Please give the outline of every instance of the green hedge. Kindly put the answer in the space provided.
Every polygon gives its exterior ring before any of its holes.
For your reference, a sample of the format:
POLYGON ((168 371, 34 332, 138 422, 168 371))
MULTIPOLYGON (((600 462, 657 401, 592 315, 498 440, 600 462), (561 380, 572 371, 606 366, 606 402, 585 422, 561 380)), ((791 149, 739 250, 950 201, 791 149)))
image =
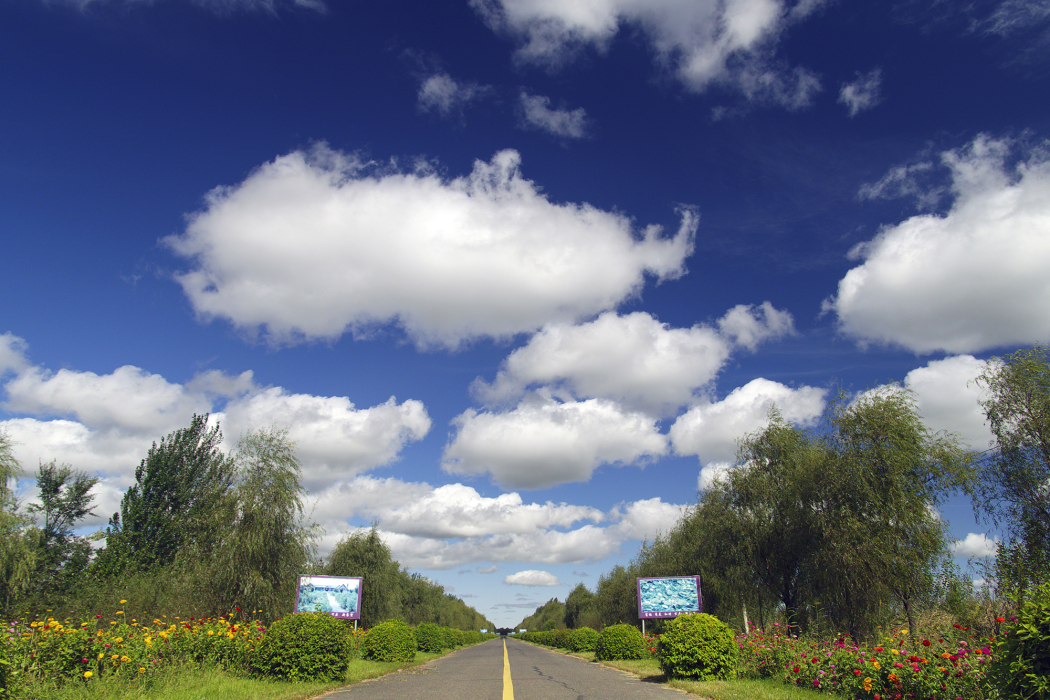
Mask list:
POLYGON ((1000 637, 989 674, 989 680, 1001 700, 1047 700, 1050 696, 1050 583, 1045 583, 1037 589, 1033 597, 1022 605, 1015 622, 1008 627, 1000 637))
POLYGON ((581 627, 573 631, 569 639, 569 649, 576 652, 593 651, 600 635, 597 631, 589 627, 581 627))
POLYGON ((647 653, 643 635, 637 628, 626 624, 619 624, 605 628, 599 635, 595 648, 595 658, 602 661, 607 660, 627 660, 644 658, 647 653))
POLYGON ((269 627, 259 644, 252 666, 255 675, 287 680, 335 680, 345 677, 352 645, 347 629, 341 622, 327 614, 297 613, 279 620, 269 627))
POLYGON ((402 620, 389 620, 376 626, 369 630, 362 645, 362 656, 366 659, 391 662, 413 661, 417 647, 416 639, 411 628, 402 620))

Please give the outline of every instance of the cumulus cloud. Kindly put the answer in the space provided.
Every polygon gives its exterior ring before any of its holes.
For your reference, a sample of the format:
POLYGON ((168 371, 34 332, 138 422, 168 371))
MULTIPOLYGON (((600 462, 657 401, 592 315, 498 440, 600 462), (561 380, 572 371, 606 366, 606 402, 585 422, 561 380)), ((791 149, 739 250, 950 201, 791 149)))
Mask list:
POLYGON ((423 165, 410 172, 380 170, 355 158, 320 146, 309 153, 297 151, 262 166, 240 184, 211 191, 204 209, 193 216, 183 234, 164 239, 172 250, 192 261, 192 269, 176 277, 201 318, 224 318, 247 332, 263 331, 274 344, 337 337, 348 330, 365 335, 379 324, 398 323, 417 344, 454 347, 471 337, 511 335, 536 329, 547 323, 574 321, 611 308, 640 291, 648 274, 660 281, 680 276, 692 247, 698 217, 689 209, 682 210, 679 231, 666 237, 658 225, 638 230, 628 217, 583 204, 553 204, 519 172, 520 158, 516 151, 501 151, 488 162, 476 162, 471 175, 447 181, 423 165))
POLYGON ((471 103, 488 92, 488 88, 473 82, 457 82, 448 73, 434 73, 422 80, 417 96, 419 109, 424 112, 435 112, 444 117, 448 117, 462 113, 463 109, 471 103))
POLYGON ((551 109, 550 104, 550 98, 543 96, 531 95, 523 91, 520 95, 520 102, 525 126, 545 131, 553 135, 568 138, 583 138, 587 133, 587 121, 586 112, 582 107, 573 110, 561 109, 551 109))
MULTIPOLYGON (((730 463, 735 461, 737 441, 747 434, 762 429, 768 422, 769 409, 775 404, 787 421, 800 425, 810 425, 823 413, 825 390, 808 386, 795 389, 774 381, 760 378, 734 390, 724 400, 703 402, 691 408, 677 419, 670 429, 669 436, 676 452, 681 455, 696 455, 702 464, 713 462, 730 463)), ((717 468, 708 478, 717 476, 717 468)), ((701 484, 705 477, 701 472, 701 484)))
POLYGON ((654 419, 644 414, 626 411, 617 403, 603 399, 561 402, 539 393, 529 397, 514 410, 502 413, 480 412, 471 409, 452 420, 458 431, 443 453, 442 469, 448 473, 472 476, 490 474, 494 482, 505 488, 537 489, 565 483, 586 481, 601 464, 633 465, 667 453, 667 439, 658 429, 654 419))
POLYGON ((946 215, 923 214, 882 230, 876 238, 854 248, 849 257, 863 261, 839 282, 837 295, 825 302, 825 309, 837 312, 841 331, 864 342, 899 345, 920 354, 933 352, 968 353, 1009 345, 1043 343, 1050 334, 1050 278, 1044 273, 1050 266, 1050 162, 1044 149, 1036 149, 1014 167, 1006 166, 1012 143, 981 135, 966 148, 942 153, 942 161, 951 174, 954 203, 946 215))
POLYGON ((996 557, 998 540, 989 538, 984 534, 972 533, 968 533, 965 539, 957 541, 951 546, 952 554, 957 557, 976 558, 996 557))
POLYGON ((972 449, 983 450, 991 445, 993 438, 979 402, 983 396, 982 390, 973 380, 986 369, 987 362, 968 355, 950 357, 929 363, 908 373, 905 379, 905 385, 914 392, 917 407, 926 424, 931 430, 957 433, 972 449))
POLYGON ((697 480, 697 486, 699 491, 705 491, 710 489, 716 484, 725 480, 733 465, 728 462, 711 462, 706 464, 702 467, 697 480))
POLYGON ((104 478, 96 488, 99 518, 86 524, 101 524, 115 511, 123 491, 134 482, 134 471, 153 443, 174 430, 188 426, 193 414, 212 413, 211 420, 220 422, 227 439, 222 448, 231 450, 239 436, 250 429, 273 425, 290 428, 289 437, 298 442, 305 484, 312 487, 335 478, 346 478, 393 462, 407 443, 421 439, 432 425, 423 404, 412 399, 399 404, 393 399, 372 408, 357 408, 345 397, 324 397, 289 393, 280 387, 258 388, 250 371, 231 376, 214 370, 198 374, 183 386, 134 366, 123 366, 106 375, 65 369, 53 373, 26 360, 26 343, 12 336, 0 347, 13 348, 10 364, 22 369, 3 385, 8 397, 2 408, 16 416, 0 423, 15 443, 15 455, 30 472, 37 463, 56 460, 104 478))
POLYGON ((472 386, 474 396, 489 405, 502 405, 519 399, 530 389, 543 385, 554 392, 563 391, 566 398, 602 398, 620 402, 628 409, 664 415, 691 401, 697 391, 711 382, 737 346, 753 350, 759 342, 793 333, 793 322, 789 313, 777 310, 767 302, 759 306, 736 306, 713 326, 699 325, 688 328, 670 328, 643 311, 624 315, 608 312, 593 321, 577 325, 552 324, 545 327, 504 361, 494 381, 489 385, 479 378, 472 386))
POLYGON ((669 67, 687 88, 700 93, 717 84, 733 88, 750 100, 774 102, 793 108, 805 107, 820 88, 818 77, 801 67, 787 68, 774 55, 777 38, 793 23, 799 21, 823 3, 819 0, 805 0, 793 3, 782 0, 701 0, 685 3, 675 0, 652 0, 642 3, 631 0, 600 0, 584 3, 542 3, 531 0, 471 0, 471 5, 494 30, 510 34, 519 40, 518 60, 552 67, 563 65, 585 46, 604 50, 623 26, 642 30, 662 65, 669 67))
POLYGON ((596 508, 562 503, 525 503, 516 492, 492 498, 482 496, 472 488, 457 483, 433 488, 429 484, 363 476, 334 485, 317 496, 313 509, 314 518, 331 533, 321 545, 322 554, 329 552, 347 528, 348 519, 355 517, 376 521, 381 537, 389 545, 396 560, 409 567, 447 569, 489 562, 489 568, 478 573, 495 572, 495 562, 526 562, 550 565, 599 560, 620 551, 621 544, 630 540, 652 540, 657 533, 669 531, 682 515, 685 506, 664 503, 658 498, 619 504, 604 513, 596 508))
POLYGON ((546 571, 532 570, 526 570, 509 575, 504 578, 504 583, 511 585, 538 586, 554 586, 561 585, 558 577, 546 571))
POLYGON ((881 84, 882 78, 881 69, 877 68, 863 75, 858 74, 857 79, 850 83, 843 84, 841 88, 838 101, 845 104, 850 117, 854 117, 860 112, 876 106, 881 100, 881 84))
POLYGON ((500 568, 494 564, 489 567, 485 568, 479 566, 476 570, 478 574, 489 574, 497 572, 500 568))

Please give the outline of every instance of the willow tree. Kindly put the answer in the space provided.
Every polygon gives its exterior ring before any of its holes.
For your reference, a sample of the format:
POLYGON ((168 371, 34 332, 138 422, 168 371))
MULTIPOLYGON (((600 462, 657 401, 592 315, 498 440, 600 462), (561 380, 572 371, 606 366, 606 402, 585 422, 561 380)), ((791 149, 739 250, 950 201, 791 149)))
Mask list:
POLYGON ((1020 597, 1030 588, 1050 577, 1050 469, 1050 346, 1037 346, 991 360, 976 382, 988 392, 982 404, 995 440, 995 449, 983 464, 981 497, 982 505, 1007 535, 999 547, 996 565, 999 583, 1020 597))
POLYGON ((366 627, 371 627, 395 616, 400 613, 400 586, 399 565, 393 559, 389 548, 379 534, 377 524, 373 523, 370 529, 345 534, 337 544, 330 556, 325 567, 325 573, 329 575, 362 577, 360 623, 366 627))
POLYGON ((299 575, 309 573, 314 562, 317 536, 316 528, 306 524, 303 498, 307 493, 301 484, 301 464, 295 453, 295 443, 289 440, 287 429, 269 428, 249 431, 239 441, 233 457, 235 468, 232 496, 232 518, 215 553, 212 583, 218 600, 227 610, 237 605, 246 609, 259 610, 265 619, 276 619, 292 610, 299 575))
POLYGON ((13 601, 31 586, 33 572, 36 562, 36 533, 30 527, 30 522, 19 510, 19 504, 10 485, 22 474, 20 465, 13 453, 13 443, 7 433, 0 429, 0 608, 3 615, 10 615, 13 601))

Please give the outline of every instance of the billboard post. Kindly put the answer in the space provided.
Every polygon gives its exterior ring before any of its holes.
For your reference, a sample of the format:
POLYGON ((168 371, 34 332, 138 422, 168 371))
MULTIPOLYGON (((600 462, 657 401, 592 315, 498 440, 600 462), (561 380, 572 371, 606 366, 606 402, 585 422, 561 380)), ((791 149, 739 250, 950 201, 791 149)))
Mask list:
POLYGON ((699 576, 684 576, 682 577, 657 577, 637 579, 638 597, 638 616, 642 623, 642 631, 644 636, 646 619, 660 619, 673 618, 683 614, 697 613, 702 612, 702 601, 699 576))

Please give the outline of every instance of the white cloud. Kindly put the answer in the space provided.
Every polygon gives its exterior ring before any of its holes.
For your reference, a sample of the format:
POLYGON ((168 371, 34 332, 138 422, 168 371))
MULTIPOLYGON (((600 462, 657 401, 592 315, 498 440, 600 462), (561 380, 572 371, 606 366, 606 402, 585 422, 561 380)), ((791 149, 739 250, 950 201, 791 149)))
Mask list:
POLYGON ((485 568, 480 567, 480 566, 476 568, 477 573, 482 574, 490 574, 499 571, 499 567, 494 564, 489 567, 485 568))
POLYGON ((420 110, 424 112, 434 111, 445 117, 461 113, 464 108, 478 98, 488 92, 488 88, 473 82, 458 82, 446 73, 435 73, 423 80, 420 86, 417 97, 420 110))
POLYGON ((997 4, 992 13, 978 23, 978 27, 984 31, 1002 36, 1009 36, 1026 29, 1045 23, 1050 17, 1050 3, 1045 0, 1004 0, 997 4))
POLYGON ((996 555, 997 551, 997 540, 989 538, 984 534, 972 533, 968 533, 964 540, 956 541, 952 546, 952 554, 957 557, 976 558, 992 557, 996 555))
POLYGON ((15 336, 11 332, 6 332, 0 336, 0 379, 10 372, 21 372, 29 366, 26 358, 27 346, 23 338, 15 336))
MULTIPOLYGON (((256 12, 264 12, 270 14, 276 14, 278 10, 288 7, 297 9, 301 8, 324 13, 327 9, 326 4, 320 0, 192 0, 192 3, 203 7, 221 15, 226 15, 237 11, 256 12)), ((57 0, 78 8, 84 11, 94 4, 104 4, 113 0, 57 0)), ((127 4, 153 4, 154 0, 123 0, 127 4)), ((44 0, 49 3, 56 0, 44 0)))
POLYGON ((936 352, 967 353, 1016 344, 1043 342, 1050 336, 1050 228, 1050 160, 1039 150, 1011 169, 1006 165, 1011 143, 981 135, 967 149, 945 152, 941 158, 952 174, 953 207, 944 215, 920 215, 883 230, 876 238, 851 250, 851 258, 864 260, 840 281, 837 296, 825 302, 825 308, 836 311, 842 331, 862 341, 900 345, 918 353, 936 352))
POLYGON ((530 388, 543 384, 553 391, 567 390, 566 398, 595 397, 622 402, 626 408, 664 415, 691 401, 699 390, 711 382, 723 366, 736 346, 754 349, 760 341, 784 336, 794 331, 790 314, 775 309, 767 302, 759 307, 741 305, 733 308, 717 324, 717 328, 700 325, 687 329, 671 328, 644 312, 621 315, 609 312, 590 322, 578 325, 554 324, 545 327, 531 338, 527 344, 508 355, 491 385, 479 379, 471 386, 475 396, 490 406, 518 400, 530 388))
POLYGON ((882 78, 881 69, 877 68, 863 75, 858 74, 856 81, 842 85, 838 101, 846 105, 850 117, 854 117, 860 112, 876 106, 881 100, 881 82, 882 78))
POLYGON ((542 0, 470 0, 473 7, 494 30, 510 33, 519 39, 518 59, 554 68, 568 61, 582 48, 590 46, 603 52, 623 25, 639 28, 649 41, 661 64, 668 66, 688 88, 700 93, 717 84, 734 88, 750 100, 775 102, 795 109, 806 105, 820 88, 818 78, 802 68, 787 69, 774 58, 774 48, 781 33, 792 23, 800 20, 821 4, 818 0, 790 3, 780 0, 652 0, 594 0, 590 2, 549 2, 542 0))
POLYGON ((122 491, 134 482, 134 472, 152 444, 172 431, 187 426, 193 414, 211 413, 212 421, 220 421, 226 439, 221 448, 230 450, 243 432, 273 424, 290 429, 289 436, 298 443, 298 454, 303 464, 305 484, 312 487, 392 463, 407 443, 421 439, 432 425, 423 404, 412 399, 399 404, 393 399, 374 407, 358 409, 345 397, 325 397, 288 393, 280 387, 260 388, 254 384, 251 371, 233 376, 210 370, 181 385, 136 367, 124 366, 107 375, 65 369, 52 373, 25 360, 25 342, 12 336, 1 347, 15 347, 13 366, 21 366, 21 371, 6 382, 5 410, 18 416, 0 422, 0 430, 5 430, 15 443, 14 454, 30 474, 38 463, 54 460, 102 477, 97 512, 104 518, 115 512, 122 491))
POLYGON ((916 197, 920 210, 932 210, 946 193, 946 188, 931 186, 924 181, 934 173, 935 165, 927 160, 914 163, 894 167, 875 183, 866 183, 858 190, 858 197, 863 200, 888 199, 903 197, 916 197))
POLYGON ((571 110, 550 108, 550 99, 545 96, 532 95, 522 92, 520 96, 520 104, 523 111, 525 126, 532 128, 536 128, 554 135, 569 138, 582 138, 586 136, 588 123, 585 110, 581 108, 571 110))
POLYGON ((564 483, 586 481, 601 464, 631 465, 667 453, 667 439, 658 429, 653 419, 643 414, 627 412, 614 402, 602 399, 560 402, 538 394, 529 397, 514 410, 503 413, 480 412, 470 409, 453 420, 459 430, 444 452, 442 467, 448 473, 464 475, 490 474, 496 483, 506 488, 544 488, 564 483))
POLYGON ((658 534, 667 534, 682 517, 686 508, 681 505, 665 503, 658 497, 650 499, 623 504, 612 511, 611 516, 620 520, 610 528, 626 540, 647 540, 651 542, 658 534))
POLYGON ((676 235, 667 238, 657 225, 639 231, 628 217, 582 204, 553 204, 519 173, 520 156, 514 151, 501 151, 488 163, 477 161, 470 176, 446 181, 423 166, 411 172, 379 172, 353 157, 321 147, 310 153, 293 152, 259 168, 242 183, 210 192, 205 209, 193 216, 184 234, 164 239, 175 252, 193 261, 193 269, 177 277, 198 314, 204 318, 223 317, 247 332, 265 331, 272 343, 338 337, 348 329, 365 335, 378 324, 397 322, 417 344, 455 346, 471 337, 512 335, 554 322, 574 321, 611 308, 640 291, 648 274, 661 281, 679 276, 692 249, 697 217, 691 210, 681 210, 682 223, 676 235))
POLYGON ((811 425, 823 412, 825 390, 809 386, 796 389, 760 377, 734 390, 723 401, 699 403, 677 419, 670 429, 669 435, 676 452, 681 455, 696 455, 702 464, 713 462, 735 462, 737 441, 745 435, 759 430, 768 424, 768 412, 775 403, 786 421, 801 425, 811 425))
POLYGON ((928 428, 935 431, 947 431, 956 433, 973 449, 982 450, 988 447, 993 439, 979 402, 982 396, 982 391, 973 380, 986 369, 987 363, 967 354, 931 362, 908 373, 905 379, 905 385, 914 392, 917 406, 928 428))
POLYGON ((546 571, 530 570, 525 570, 505 577, 504 583, 511 585, 538 586, 554 586, 561 585, 558 577, 546 571))
POLYGON ((710 489, 717 483, 725 480, 733 465, 728 462, 709 462, 703 466, 698 476, 697 483, 698 490, 702 491, 706 491, 710 489))

